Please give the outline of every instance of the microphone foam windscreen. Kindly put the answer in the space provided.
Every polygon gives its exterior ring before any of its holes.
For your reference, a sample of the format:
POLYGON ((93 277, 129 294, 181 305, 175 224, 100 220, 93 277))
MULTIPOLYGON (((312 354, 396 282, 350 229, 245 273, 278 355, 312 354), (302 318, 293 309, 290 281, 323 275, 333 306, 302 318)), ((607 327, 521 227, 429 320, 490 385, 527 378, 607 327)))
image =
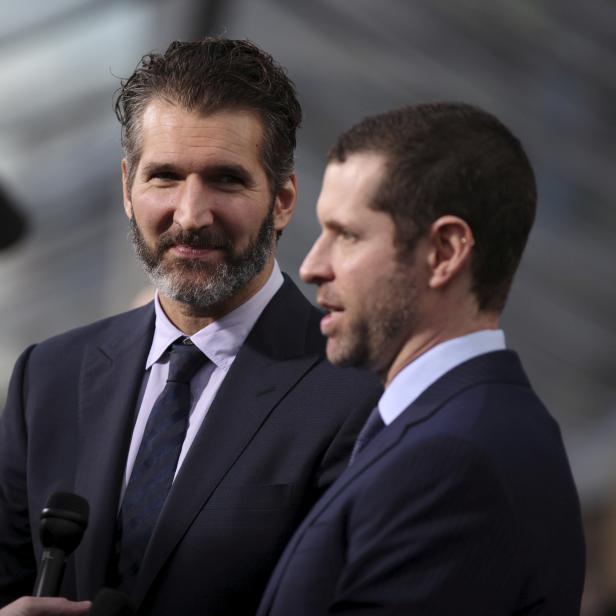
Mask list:
POLYGON ((89 511, 89 504, 83 497, 70 493, 58 492, 51 495, 41 513, 40 534, 42 545, 47 548, 59 548, 68 555, 74 551, 79 544, 88 525, 89 511))
POLYGON ((42 517, 55 517, 67 519, 74 521, 83 525, 87 525, 89 514, 89 505, 86 499, 76 494, 64 492, 55 492, 48 499, 42 513, 42 517))

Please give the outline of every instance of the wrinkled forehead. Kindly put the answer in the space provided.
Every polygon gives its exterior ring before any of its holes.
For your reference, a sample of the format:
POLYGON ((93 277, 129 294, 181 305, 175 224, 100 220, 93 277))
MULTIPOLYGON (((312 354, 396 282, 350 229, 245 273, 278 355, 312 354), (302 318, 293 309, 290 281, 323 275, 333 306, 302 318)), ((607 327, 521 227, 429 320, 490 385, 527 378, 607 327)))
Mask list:
POLYGON ((232 143, 240 139, 250 139, 257 148, 261 145, 263 131, 261 119, 257 113, 246 109, 222 109, 206 112, 202 112, 198 110, 190 110, 163 100, 157 99, 148 104, 143 113, 141 121, 142 135, 144 139, 152 135, 159 135, 169 138, 178 137, 184 139, 193 140, 196 144, 200 144, 202 140, 214 136, 232 143))

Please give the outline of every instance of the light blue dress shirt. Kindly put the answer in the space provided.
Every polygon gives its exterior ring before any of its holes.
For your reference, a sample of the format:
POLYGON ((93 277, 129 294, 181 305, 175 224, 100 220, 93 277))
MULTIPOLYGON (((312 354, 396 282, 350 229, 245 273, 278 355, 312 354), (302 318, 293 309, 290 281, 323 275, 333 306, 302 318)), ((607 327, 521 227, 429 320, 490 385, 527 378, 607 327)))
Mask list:
POLYGON ((443 342, 433 347, 406 366, 396 375, 383 394, 378 402, 379 412, 385 425, 389 425, 413 402, 431 385, 442 376, 457 366, 477 356, 494 351, 506 349, 503 330, 482 330, 443 342))

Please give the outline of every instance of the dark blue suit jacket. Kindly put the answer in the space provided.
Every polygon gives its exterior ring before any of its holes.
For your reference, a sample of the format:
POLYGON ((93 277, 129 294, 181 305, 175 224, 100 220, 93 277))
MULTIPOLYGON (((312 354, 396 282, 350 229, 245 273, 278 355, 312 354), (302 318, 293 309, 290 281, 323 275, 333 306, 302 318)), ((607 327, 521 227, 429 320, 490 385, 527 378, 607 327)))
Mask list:
POLYGON ((290 541, 273 574, 258 612, 259 616, 321 616, 327 614, 390 614, 414 616, 578 615, 584 579, 584 548, 579 503, 558 427, 530 387, 516 354, 506 350, 482 355, 455 368, 432 385, 390 425, 379 433, 313 508, 290 541))
MULTIPOLYGON (((376 380, 359 371, 335 369, 324 360, 324 341, 319 331, 320 315, 288 279, 255 324, 222 385, 174 483, 146 553, 133 594, 142 615, 253 614, 276 560, 295 527, 319 496, 345 466, 355 435, 381 392, 376 380)), ((90 523, 83 540, 67 567, 62 593, 70 598, 90 598, 105 584, 122 479, 146 359, 155 326, 151 305, 61 335, 27 350, 18 361, 10 387, 6 409, 0 420, 0 605, 21 594, 31 593, 40 552, 39 517, 48 495, 56 491, 73 491, 87 498, 91 508, 90 523)))

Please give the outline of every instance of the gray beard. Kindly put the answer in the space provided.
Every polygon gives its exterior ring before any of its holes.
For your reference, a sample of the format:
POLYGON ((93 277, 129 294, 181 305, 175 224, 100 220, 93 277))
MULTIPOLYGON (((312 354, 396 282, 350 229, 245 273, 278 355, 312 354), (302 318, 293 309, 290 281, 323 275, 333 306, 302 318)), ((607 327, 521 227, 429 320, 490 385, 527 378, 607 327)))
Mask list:
POLYGON ((138 260, 154 286, 163 294, 174 301, 180 302, 198 311, 210 309, 230 299, 242 289, 263 270, 273 250, 274 239, 273 207, 264 220, 256 237, 247 248, 240 252, 234 252, 231 243, 227 238, 205 232, 185 233, 160 238, 157 248, 153 250, 148 247, 134 217, 130 218, 130 237, 138 260), (216 265, 198 260, 187 260, 163 261, 166 250, 176 243, 184 243, 197 247, 206 247, 214 245, 225 251, 226 259, 216 265))

